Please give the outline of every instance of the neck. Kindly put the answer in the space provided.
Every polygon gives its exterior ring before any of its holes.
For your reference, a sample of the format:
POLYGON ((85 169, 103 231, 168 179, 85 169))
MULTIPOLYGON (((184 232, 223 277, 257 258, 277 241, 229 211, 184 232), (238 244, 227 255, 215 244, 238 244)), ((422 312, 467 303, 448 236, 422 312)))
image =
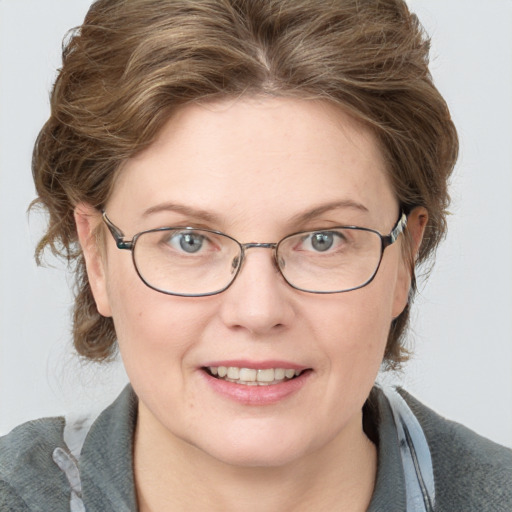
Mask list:
POLYGON ((376 448, 363 433, 361 415, 326 446, 307 454, 290 463, 275 467, 260 467, 234 466, 218 460, 203 451, 176 437, 160 426, 152 425, 147 411, 140 410, 136 431, 134 451, 134 468, 136 488, 140 512, 156 512, 169 510, 193 512, 207 510, 229 512, 239 510, 249 512, 265 510, 276 511, 294 510, 300 512, 314 510, 320 512, 329 512, 336 510, 365 511, 368 507, 373 491, 376 476, 377 458, 376 448))

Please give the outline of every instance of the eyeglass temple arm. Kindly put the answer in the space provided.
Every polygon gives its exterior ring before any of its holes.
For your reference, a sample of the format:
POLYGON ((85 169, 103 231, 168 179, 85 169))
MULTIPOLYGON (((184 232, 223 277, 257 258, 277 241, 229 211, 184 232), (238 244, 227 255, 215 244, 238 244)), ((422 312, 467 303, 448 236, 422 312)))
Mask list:
POLYGON ((113 224, 107 216, 106 212, 103 210, 102 215, 103 219, 114 239, 116 243, 116 246, 120 249, 124 249, 131 250, 133 247, 133 241, 125 241, 123 232, 113 224))
POLYGON ((404 230, 407 224, 407 216, 403 211, 400 217, 395 226, 389 235, 382 237, 383 249, 392 244, 396 241, 398 237, 404 230))

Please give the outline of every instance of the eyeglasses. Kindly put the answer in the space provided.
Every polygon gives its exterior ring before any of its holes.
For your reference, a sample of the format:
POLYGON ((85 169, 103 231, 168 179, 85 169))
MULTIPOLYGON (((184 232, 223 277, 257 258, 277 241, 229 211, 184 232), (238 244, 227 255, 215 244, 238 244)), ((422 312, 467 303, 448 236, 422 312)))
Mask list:
POLYGON ((140 232, 128 241, 121 230, 113 224, 103 211, 103 218, 119 249, 131 250, 135 268, 140 278, 148 287, 165 294, 189 297, 209 296, 223 292, 233 283, 241 269, 247 250, 256 248, 273 249, 275 266, 289 285, 298 290, 311 293, 324 294, 348 292, 368 285, 374 278, 379 268, 385 248, 395 242, 407 224, 407 216, 403 212, 389 235, 384 236, 372 229, 354 226, 342 226, 290 234, 277 243, 241 243, 230 236, 218 231, 188 227, 163 227, 140 232))

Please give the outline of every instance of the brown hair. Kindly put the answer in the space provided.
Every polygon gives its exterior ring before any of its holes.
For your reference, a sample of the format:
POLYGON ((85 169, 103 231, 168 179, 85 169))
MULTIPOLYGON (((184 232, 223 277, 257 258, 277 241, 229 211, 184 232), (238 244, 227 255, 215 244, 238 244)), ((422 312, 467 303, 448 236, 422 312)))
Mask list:
MULTIPOLYGON (((33 154, 33 173, 40 204, 49 212, 49 228, 35 251, 38 261, 46 247, 75 265, 77 292, 74 311, 74 343, 79 354, 93 360, 106 360, 115 353, 116 337, 112 319, 101 317, 95 306, 75 228, 72 209, 81 201, 100 209, 108 199, 120 164, 149 145, 177 106, 190 102, 244 94, 266 94, 324 99, 338 105, 371 127, 379 140, 387 160, 390 178, 399 202, 406 213, 419 204, 428 210, 429 221, 417 260, 418 264, 432 256, 445 231, 445 216, 449 198, 446 185, 457 156, 458 139, 445 102, 433 84, 428 69, 429 40, 403 0, 98 0, 92 5, 82 26, 72 32, 63 49, 63 63, 51 96, 51 116, 39 134, 33 154)), ((385 358, 392 367, 404 359, 406 353, 402 341, 409 314, 408 307, 391 325, 385 358)), ((413 261, 411 299, 415 290, 413 261)))

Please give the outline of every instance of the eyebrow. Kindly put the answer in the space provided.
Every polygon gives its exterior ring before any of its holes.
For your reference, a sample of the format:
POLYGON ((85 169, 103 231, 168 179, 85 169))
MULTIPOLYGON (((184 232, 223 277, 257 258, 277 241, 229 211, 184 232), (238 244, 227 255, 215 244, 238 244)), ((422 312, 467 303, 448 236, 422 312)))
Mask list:
POLYGON ((336 201, 321 205, 305 212, 296 215, 292 217, 291 221, 298 224, 307 222, 329 211, 340 209, 351 209, 367 213, 370 211, 364 205, 355 201, 346 199, 348 200, 336 201))
POLYGON ((150 215, 164 211, 169 211, 179 213, 189 217, 201 219, 213 223, 219 223, 220 221, 218 216, 208 211, 181 204, 169 202, 165 202, 149 208, 143 212, 143 217, 146 217, 150 215))
MULTIPOLYGON (((206 210, 200 209, 177 203, 169 202, 165 202, 149 208, 142 213, 144 217, 164 211, 169 211, 183 214, 183 215, 207 221, 214 224, 220 224, 220 218, 216 215, 206 210)), ((339 209, 351 209, 367 213, 369 211, 363 204, 350 200, 342 200, 320 205, 308 211, 296 214, 290 219, 290 223, 295 224, 305 223, 321 215, 326 212, 339 209)))

